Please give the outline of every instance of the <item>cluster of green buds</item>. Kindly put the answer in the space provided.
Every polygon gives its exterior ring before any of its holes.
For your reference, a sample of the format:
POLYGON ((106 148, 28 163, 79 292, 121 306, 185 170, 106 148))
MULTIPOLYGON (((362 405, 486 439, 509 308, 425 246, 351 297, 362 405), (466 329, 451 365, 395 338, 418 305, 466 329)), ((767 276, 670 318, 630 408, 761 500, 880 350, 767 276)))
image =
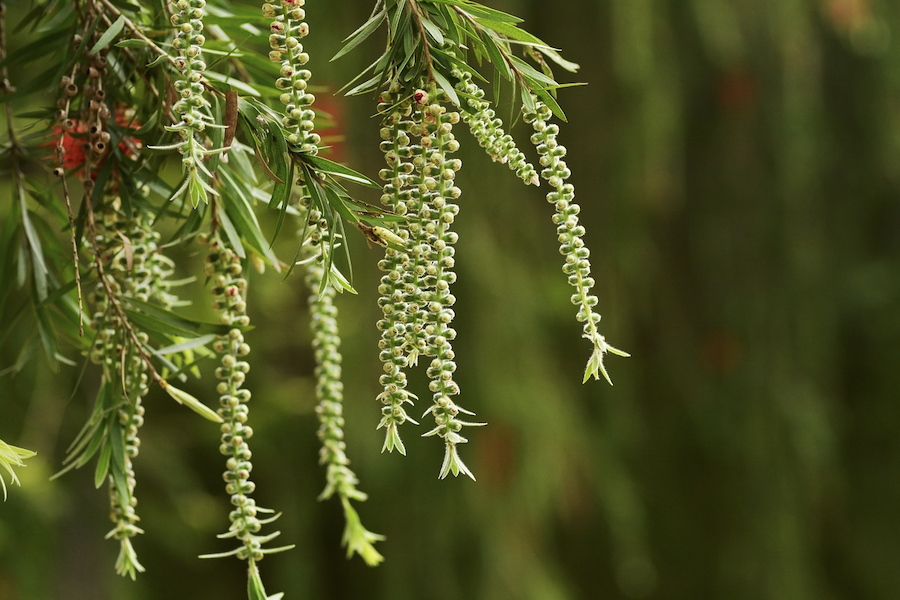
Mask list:
MULTIPOLYGON (((378 265, 385 274, 381 278, 378 303, 384 316, 376 323, 381 334, 379 356, 385 372, 379 377, 383 390, 377 398, 382 404, 382 417, 378 427, 386 429, 383 450, 392 451, 396 448, 402 455, 406 450, 399 434, 399 426, 408 421, 416 423, 405 411, 405 403, 413 404, 414 395, 406 389, 407 379, 404 369, 410 364, 414 364, 417 354, 409 353, 406 340, 409 305, 405 289, 405 267, 411 260, 408 252, 417 252, 407 244, 407 252, 399 248, 388 247, 378 265)), ((417 146, 411 144, 411 130, 416 126, 412 119, 412 100, 406 100, 394 105, 395 95, 385 91, 381 96, 378 109, 383 118, 380 147, 384 153, 388 168, 380 170, 379 175, 385 181, 381 202, 397 215, 411 217, 410 229, 403 229, 393 223, 391 231, 405 242, 419 230, 415 217, 418 211, 414 205, 412 216, 408 208, 413 200, 414 156, 417 146)))
POLYGON ((577 291, 571 297, 571 302, 578 307, 576 319, 583 324, 583 337, 591 341, 594 348, 584 374, 585 383, 591 376, 598 380, 601 374, 611 385, 612 383, 602 360, 607 352, 627 358, 629 354, 609 345, 597 329, 601 315, 593 311, 599 299, 589 293, 595 282, 591 276, 590 253, 582 238, 585 231, 578 218, 580 207, 574 200, 574 186, 566 181, 571 174, 564 160, 566 148, 557 142, 558 126, 549 122, 552 117, 551 109, 535 98, 533 112, 523 108, 524 120, 532 125, 534 132, 531 139, 540 157, 540 164, 543 168, 541 175, 552 188, 545 198, 556 208, 553 221, 556 225, 561 254, 565 257, 563 272, 567 275, 569 284, 577 291))
MULTIPOLYGON (((401 267, 402 272, 403 296, 406 306, 405 350, 409 365, 417 366, 419 356, 425 356, 428 346, 428 334, 426 327, 428 321, 427 302, 423 300, 423 287, 429 262, 430 237, 434 232, 429 229, 428 199, 434 191, 436 184, 428 165, 433 152, 431 135, 426 126, 429 107, 428 94, 419 88, 412 96, 414 110, 409 131, 419 143, 412 146, 414 175, 411 179, 411 189, 406 204, 408 212, 408 249, 401 267)), ((458 149, 458 143, 453 139, 451 152, 458 149)), ((421 86, 426 88, 426 82, 422 79, 421 86)))
POLYGON ((512 136, 504 131, 502 120, 497 117, 489 102, 484 100, 485 92, 473 82, 471 72, 456 70, 452 73, 458 81, 455 87, 473 110, 472 114, 464 110, 461 114, 462 120, 466 123, 479 144, 494 161, 506 164, 513 171, 527 184, 538 186, 540 181, 537 171, 517 146, 512 136))
POLYGON ((275 86, 281 91, 280 102, 285 105, 282 123, 289 132, 287 141, 302 153, 315 153, 321 140, 318 134, 313 132, 315 114, 311 107, 316 97, 307 90, 311 72, 304 67, 310 59, 300 40, 309 34, 309 26, 305 20, 304 0, 280 0, 280 3, 266 2, 261 9, 265 18, 271 18, 269 41, 270 48, 269 57, 271 61, 280 65, 279 75, 275 86))
POLYGON ((365 530, 351 500, 363 502, 368 496, 357 488, 358 478, 351 468, 344 439, 343 392, 339 330, 337 320, 338 310, 334 303, 336 292, 331 284, 321 285, 326 276, 325 267, 327 259, 322 252, 328 239, 327 230, 317 210, 309 213, 310 225, 314 230, 303 250, 303 262, 306 268, 305 283, 311 291, 309 302, 315 359, 316 393, 318 402, 316 412, 320 425, 317 434, 322 445, 320 451, 320 464, 326 466, 326 485, 318 499, 328 499, 336 493, 341 501, 345 517, 343 540, 349 558, 356 552, 370 567, 379 564, 384 558, 373 546, 384 537, 365 530))
POLYGON ((212 118, 208 111, 209 103, 204 96, 204 72, 207 66, 202 56, 202 46, 205 42, 203 18, 206 0, 178 0, 168 5, 172 13, 170 19, 176 33, 172 45, 177 54, 172 63, 182 77, 173 83, 179 99, 172 106, 173 111, 178 115, 179 121, 166 129, 179 133, 181 141, 175 145, 183 155, 182 163, 184 172, 195 178, 197 169, 201 169, 209 175, 202 161, 207 153, 201 140, 196 137, 212 123, 212 118))
MULTIPOLYGON (((133 577, 144 570, 138 561, 130 539, 143 532, 137 525, 139 518, 136 513, 137 500, 134 494, 136 481, 132 463, 139 453, 140 443, 138 432, 144 420, 142 400, 149 392, 150 381, 147 363, 126 329, 106 290, 107 285, 116 298, 131 298, 168 307, 177 300, 169 291, 168 281, 174 270, 173 262, 158 251, 159 234, 148 225, 139 210, 134 210, 127 217, 116 197, 105 205, 96 220, 95 240, 92 246, 99 254, 98 259, 103 266, 103 278, 88 295, 88 301, 94 308, 91 324, 96 336, 89 352, 90 360, 103 368, 104 391, 100 396, 100 410, 109 415, 105 424, 106 435, 101 441, 101 463, 96 473, 103 474, 108 469, 111 507, 110 518, 116 525, 107 536, 120 541, 120 553, 116 563, 117 573, 133 577)), ((145 345, 150 341, 146 333, 139 331, 134 333, 138 343, 145 345)))
MULTIPOLYGON (((169 307, 178 302, 178 298, 170 292, 171 286, 170 280, 175 268, 174 262, 159 251, 160 233, 155 230, 140 210, 133 208, 128 217, 119 198, 115 197, 104 206, 96 217, 96 247, 112 290, 117 295, 169 307)), ((92 297, 98 304, 109 302, 101 284, 97 283, 92 297)))
POLYGON ((451 326, 455 315, 452 308, 456 300, 449 287, 456 281, 454 247, 458 236, 451 228, 459 209, 455 202, 462 193, 453 180, 463 163, 458 159, 451 159, 447 156, 460 148, 452 132, 452 126, 460 121, 459 112, 447 111, 445 104, 450 100, 432 84, 428 91, 418 90, 412 96, 421 113, 421 121, 418 125, 423 160, 420 169, 421 181, 417 191, 421 194, 422 205, 418 215, 418 224, 428 238, 422 250, 424 255, 424 277, 420 282, 418 302, 425 315, 424 331, 427 338, 424 354, 432 359, 427 370, 433 403, 425 413, 433 416, 436 426, 424 435, 437 435, 445 441, 445 457, 439 474, 441 478, 462 473, 475 478, 458 455, 457 446, 468 441, 460 433, 464 426, 480 424, 460 420, 460 413, 472 414, 456 404, 453 399, 461 391, 453 378, 456 367, 452 345, 457 333, 451 326))
MULTIPOLYGON (((115 566, 118 574, 136 579, 136 572, 143 572, 145 568, 138 562, 136 553, 131 543, 131 538, 144 532, 137 525, 139 518, 136 513, 137 500, 134 494, 136 483, 133 460, 139 454, 140 442, 138 431, 143 424, 145 410, 142 404, 142 399, 149 391, 148 378, 143 360, 133 351, 126 356, 125 387, 131 390, 129 397, 124 399, 116 413, 117 423, 113 423, 110 432, 111 436, 120 435, 124 446, 124 458, 121 474, 117 473, 117 465, 110 465, 113 472, 109 480, 110 504, 110 518, 116 526, 105 536, 120 541, 120 550, 115 566)), ((139 338, 147 334, 140 332, 139 338)), ((141 343, 146 343, 147 339, 141 339, 141 343)))
MULTIPOLYGON (((246 359, 250 351, 241 329, 249 326, 246 301, 247 281, 243 276, 243 268, 239 255, 216 236, 208 241, 210 252, 206 259, 205 272, 212 282, 211 293, 215 299, 212 306, 218 313, 220 325, 231 327, 226 334, 219 335, 212 345, 220 363, 215 372, 219 402, 217 413, 222 420, 220 453, 228 458, 223 476, 233 509, 229 514, 230 526, 228 532, 219 537, 238 539, 242 544, 230 552, 204 556, 215 557, 234 555, 249 562, 254 573, 255 564, 267 554, 283 550, 288 548, 263 548, 264 544, 278 536, 280 531, 263 536, 259 535, 263 525, 275 520, 278 515, 264 519, 259 518, 260 513, 271 513, 270 510, 259 507, 251 496, 257 487, 250 477, 252 466, 252 455, 248 442, 254 432, 247 424, 251 392, 243 387, 250 366, 246 359)), ((201 242, 207 242, 206 237, 201 237, 201 242)))

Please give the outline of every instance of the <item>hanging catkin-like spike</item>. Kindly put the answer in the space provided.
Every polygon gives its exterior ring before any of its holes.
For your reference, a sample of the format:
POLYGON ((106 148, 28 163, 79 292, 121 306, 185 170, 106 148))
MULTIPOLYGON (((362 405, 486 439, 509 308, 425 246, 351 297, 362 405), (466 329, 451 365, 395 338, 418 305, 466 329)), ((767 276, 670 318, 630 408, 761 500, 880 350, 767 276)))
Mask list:
MULTIPOLYGON (((431 151, 430 145, 416 144, 411 147, 413 172, 410 180, 411 186, 406 204, 408 224, 408 250, 401 265, 403 289, 403 297, 406 304, 406 317, 405 350, 410 365, 415 366, 418 362, 419 357, 425 355, 428 346, 427 321, 427 308, 422 299, 426 280, 426 269, 428 264, 429 240, 430 234, 422 220, 422 214, 428 198, 434 191, 436 184, 434 179, 425 173, 431 151)), ((423 90, 414 94, 415 107, 409 129, 414 139, 421 139, 428 136, 424 117, 427 110, 427 99, 423 90)))
POLYGON ((568 277, 568 281, 576 290, 570 301, 579 308, 576 317, 583 325, 584 337, 592 342, 594 349, 586 368, 583 380, 585 383, 591 376, 598 380, 601 375, 613 385, 602 360, 607 352, 625 357, 630 355, 608 344, 596 328, 602 316, 593 310, 599 299, 589 293, 595 282, 591 276, 590 253, 583 240, 584 230, 577 217, 581 207, 574 201, 574 186, 566 181, 571 173, 564 160, 566 148, 557 142, 558 126, 549 122, 552 117, 552 110, 535 98, 534 112, 523 108, 524 120, 531 124, 534 131, 531 140, 538 152, 543 169, 541 175, 552 188, 545 198, 556 208, 553 221, 557 226, 558 239, 560 243, 560 252, 566 259, 562 270, 568 277))
POLYGON ((438 92, 433 84, 427 92, 418 90, 413 97, 422 110, 421 145, 427 149, 427 159, 422 167, 425 192, 418 223, 427 234, 427 242, 425 275, 419 301, 425 310, 427 342, 425 354, 432 359, 427 370, 433 402, 425 413, 433 416, 436 426, 424 435, 437 435, 445 441, 445 456, 439 475, 442 479, 450 473, 457 477, 461 472, 475 479, 472 473, 458 455, 457 446, 468 441, 460 433, 464 426, 481 425, 462 421, 459 413, 472 414, 456 404, 453 398, 459 394, 459 388, 453 378, 456 367, 452 345, 457 333, 452 327, 454 312, 452 308, 456 299, 450 292, 450 286, 456 281, 454 251, 457 235, 451 228, 459 209, 455 202, 462 192, 453 182, 462 164, 459 159, 451 159, 447 156, 458 149, 459 145, 452 133, 452 126, 460 120, 458 112, 448 112, 444 105, 444 92, 438 92))
POLYGON ((282 124, 289 132, 287 141, 302 153, 317 154, 320 137, 313 131, 315 114, 311 107, 316 97, 307 90, 311 72, 304 67, 310 59, 300 40, 309 34, 309 26, 305 19, 304 0, 283 0, 279 3, 269 2, 264 4, 262 10, 265 17, 274 19, 270 22, 269 44, 270 48, 269 57, 272 62, 279 64, 279 77, 276 81, 276 86, 281 92, 279 99, 284 106, 282 124))
MULTIPOLYGON (((203 172, 207 178, 212 177, 202 162, 206 152, 202 137, 203 132, 212 119, 209 113, 209 102, 205 97, 204 74, 207 68, 202 55, 202 47, 205 42, 203 17, 206 0, 178 0, 169 4, 171 23, 175 29, 175 37, 171 44, 176 53, 173 63, 181 77, 173 82, 179 98, 171 107, 178 118, 177 122, 167 129, 177 132, 181 139, 177 146, 183 156, 182 163, 185 181, 197 181, 197 192, 191 194, 194 199, 204 198, 211 189, 206 182, 200 183, 199 173, 203 172)), ((185 182, 184 189, 189 187, 185 182)))
MULTIPOLYGON (((91 324, 96 336, 90 354, 91 361, 103 367, 104 392, 100 394, 101 411, 110 411, 106 420, 107 436, 101 444, 109 444, 109 487, 111 507, 110 518, 116 525, 107 536, 120 541, 120 553, 116 563, 117 573, 133 578, 144 569, 139 562, 130 539, 143 532, 137 525, 136 500, 134 493, 136 482, 133 463, 139 452, 140 442, 138 431, 144 420, 142 400, 149 392, 148 367, 126 330, 119 314, 114 309, 102 283, 97 283, 88 300, 95 306, 91 324), (122 448, 122 456, 116 456, 118 446, 122 448), (113 435, 121 441, 113 441, 113 435)), ((173 272, 173 262, 158 252, 159 234, 152 229, 140 210, 133 210, 129 219, 123 212, 119 198, 113 198, 98 216, 94 247, 99 251, 108 285, 118 296, 168 307, 176 299, 168 291, 168 280, 173 272)), ((144 332, 136 332, 135 337, 143 345, 150 341, 144 332)))
POLYGON ((226 491, 234 508, 229 514, 230 525, 228 533, 219 537, 233 537, 240 542, 239 548, 223 554, 203 556, 210 557, 234 555, 239 559, 248 561, 250 571, 259 579, 257 564, 267 554, 281 551, 292 547, 265 548, 264 544, 278 536, 281 532, 259 535, 263 526, 278 517, 259 519, 260 513, 271 513, 271 510, 259 507, 252 496, 257 486, 250 478, 253 466, 251 460, 252 455, 248 441, 253 435, 252 427, 247 425, 251 392, 243 386, 250 366, 246 359, 251 351, 241 329, 250 326, 246 300, 247 283, 239 255, 217 236, 209 241, 210 252, 206 259, 205 272, 212 282, 210 291, 214 298, 213 307, 218 313, 220 324, 230 327, 227 333, 218 336, 213 345, 219 364, 215 371, 219 401, 218 415, 222 419, 220 453, 226 457, 226 470, 223 474, 226 491))
MULTIPOLYGON (((385 370, 379 380, 384 390, 376 397, 382 404, 382 418, 377 428, 386 428, 383 450, 392 451, 396 448, 402 455, 407 453, 399 433, 399 426, 408 421, 416 422, 405 412, 405 403, 413 404, 413 396, 406 388, 407 382, 405 369, 409 363, 405 350, 406 318, 407 304, 404 292, 404 264, 410 260, 407 254, 399 249, 388 247, 378 266, 384 272, 378 289, 380 297, 378 303, 384 316, 376 323, 381 334, 379 356, 385 370)), ((410 118, 413 109, 409 100, 393 105, 394 96, 385 91, 378 106, 383 119, 381 131, 381 146, 388 168, 382 169, 379 174, 384 181, 382 203, 398 215, 409 216, 409 206, 413 201, 410 188, 413 170, 411 136, 410 129, 414 125, 410 118)), ((395 234, 408 239, 409 233, 394 225, 395 234)))
POLYGON ((465 102, 474 110, 473 114, 462 110, 461 117, 479 144, 494 161, 504 163, 522 179, 526 184, 539 185, 539 176, 534 166, 528 162, 524 154, 520 151, 512 137, 504 131, 502 121, 484 98, 485 92, 472 81, 472 74, 464 71, 454 71, 454 75, 459 79, 455 87, 464 94, 465 102))
MULTIPOLYGON (((319 499, 330 498, 335 492, 340 497, 345 516, 344 542, 349 556, 357 552, 368 565, 376 565, 384 559, 372 545, 383 537, 364 529, 350 500, 365 501, 366 495, 355 487, 359 480, 350 468, 343 439, 342 395, 340 341, 337 323, 337 309, 333 301, 336 291, 329 281, 331 274, 327 271, 333 263, 333 253, 340 242, 339 236, 330 236, 328 223, 320 211, 332 209, 326 206, 312 206, 310 192, 305 188, 304 199, 309 238, 302 241, 301 261, 306 267, 306 282, 314 293, 309 298, 316 363, 317 414, 320 424, 318 435, 321 442, 320 463, 326 466, 326 486, 319 499)), ((287 141, 297 152, 316 156, 321 138, 315 131, 315 112, 311 109, 316 97, 306 89, 312 73, 304 67, 310 59, 300 40, 309 34, 303 0, 281 0, 280 4, 269 1, 263 5, 263 15, 271 19, 269 40, 271 61, 280 64, 276 86, 281 92, 279 99, 284 106, 281 122, 288 133, 287 141)), ((318 185, 308 181, 306 185, 318 185)))
POLYGON ((383 557, 373 546, 385 537, 365 530, 351 501, 365 502, 367 495, 355 487, 360 482, 351 468, 344 441, 343 392, 339 330, 337 320, 338 310, 334 303, 336 292, 330 284, 322 285, 325 274, 325 258, 321 253, 322 245, 327 243, 327 232, 317 210, 309 213, 310 226, 313 232, 302 253, 306 267, 305 281, 311 293, 309 301, 315 358, 316 393, 318 401, 316 412, 320 425, 317 434, 322 445, 320 451, 320 464, 326 466, 326 485, 318 499, 323 500, 338 494, 346 517, 343 543, 347 549, 347 555, 359 554, 370 567, 383 562, 383 557))

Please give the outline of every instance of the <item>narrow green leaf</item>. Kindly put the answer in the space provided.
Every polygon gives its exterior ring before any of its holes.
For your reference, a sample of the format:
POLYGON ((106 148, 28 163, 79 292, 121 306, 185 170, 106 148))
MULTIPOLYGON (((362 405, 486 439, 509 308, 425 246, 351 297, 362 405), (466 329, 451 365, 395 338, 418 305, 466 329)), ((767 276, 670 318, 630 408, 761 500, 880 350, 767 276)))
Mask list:
POLYGON ((527 112, 535 112, 535 106, 534 97, 530 91, 523 86, 520 91, 521 98, 523 106, 527 112))
POLYGON ((231 192, 223 197, 225 207, 233 221, 236 230, 243 236, 247 243, 269 262, 276 271, 280 271, 280 264, 262 233, 257 219, 251 204, 249 192, 241 182, 234 178, 229 169, 224 164, 219 173, 231 192))
POLYGON ((555 115, 563 121, 567 122, 566 116, 561 107, 556 100, 547 90, 541 89, 535 89, 534 92, 541 101, 550 108, 554 115, 555 115))
MULTIPOLYGON (((45 282, 48 271, 44 257, 40 238, 30 218, 23 190, 19 187, 16 192, 19 197, 20 213, 26 236, 28 249, 32 259, 36 281, 41 281, 45 282)), ((42 286, 37 286, 41 301, 46 297, 46 283, 42 286)))
MULTIPOLYGON (((339 220, 337 223, 343 243, 341 245, 343 249, 348 270, 349 276, 349 282, 352 286, 353 277, 352 264, 351 256, 349 250, 349 246, 347 239, 345 227, 343 221, 339 220)), ((355 294, 356 292, 351 286, 350 290, 355 294)), ((355 221, 350 222, 358 223, 358 219, 355 221)))
POLYGON ((325 270, 325 275, 322 279, 317 293, 321 296, 324 292, 329 281, 331 272, 334 267, 334 254, 337 228, 334 222, 334 218, 329 209, 323 214, 328 224, 327 230, 329 234, 328 244, 327 246, 329 250, 324 256, 325 260, 324 268, 325 270))
POLYGON ((145 40, 139 39, 133 38, 135 39, 129 39, 121 40, 115 44, 116 47, 127 48, 143 48, 149 45, 145 40))
POLYGON ((186 406, 204 418, 213 422, 223 423, 223 419, 214 411, 205 405, 193 396, 184 391, 174 387, 165 380, 160 380, 159 385, 178 403, 186 406))
POLYGON ((433 22, 425 18, 421 18, 420 22, 427 32, 435 41, 439 46, 444 44, 444 39, 443 35, 441 31, 433 22))
POLYGON ((323 197, 319 186, 317 180, 309 166, 302 162, 300 163, 303 179, 310 197, 310 207, 319 210, 324 214, 327 210, 326 203, 323 197))
POLYGON ((342 199, 329 185, 324 185, 323 190, 328 204, 345 220, 353 224, 357 223, 359 220, 353 212, 351 212, 342 199))
POLYGON ((527 42, 542 47, 549 47, 547 44, 535 36, 519 28, 512 24, 481 17, 476 17, 476 21, 483 27, 512 39, 527 42))
POLYGON ((111 464, 114 471, 124 472, 125 466, 125 453, 124 432, 118 418, 117 410, 109 414, 108 421, 109 425, 107 438, 108 444, 111 448, 111 464))
POLYGON ((201 202, 204 204, 208 203, 208 197, 200 179, 201 176, 195 170, 189 179, 188 196, 193 207, 196 208, 201 202))
POLYGON ((484 33, 481 39, 484 43, 484 47, 490 59, 491 63, 500 75, 507 80, 511 80, 513 75, 509 65, 504 57, 493 36, 488 33, 484 33))
MULTIPOLYGON (((286 177, 286 183, 283 187, 283 197, 278 200, 280 209, 275 229, 270 246, 272 246, 277 238, 284 223, 286 215, 290 206, 289 202, 294 176, 295 165, 291 160, 286 177)), ((276 183, 276 188, 279 186, 276 183)))
POLYGON ((369 20, 343 40, 344 46, 329 61, 333 61, 348 53, 370 36, 380 26, 381 22, 385 20, 386 11, 383 7, 380 11, 372 15, 369 20))
MULTIPOLYGON (((112 467, 110 471, 118 498, 121 505, 125 506, 129 504, 127 477, 126 479, 124 472, 124 467, 120 467, 113 462, 112 467)), ((121 436, 116 437, 121 440, 121 436)), ((116 439, 115 437, 111 439, 116 439)))
POLYGON ((437 57, 443 62, 462 71, 470 73, 473 78, 487 83, 487 79, 477 71, 471 68, 467 62, 440 49, 436 48, 432 48, 430 51, 433 57, 437 57))
POLYGON ((152 68, 161 64, 169 60, 171 60, 169 56, 164 54, 159 56, 155 59, 146 65, 147 68, 152 68))
POLYGON ((124 296, 120 298, 134 309, 125 308, 126 315, 136 319, 142 316, 148 316, 166 325, 168 330, 159 332, 166 335, 192 338, 200 334, 212 333, 223 334, 227 333, 231 327, 229 326, 187 319, 165 308, 129 297, 124 296))
POLYGON ((577 72, 580 68, 579 64, 564 59, 555 49, 547 47, 538 47, 537 50, 548 57, 554 62, 564 69, 570 72, 577 72))
POLYGON ((381 74, 376 74, 376 75, 352 88, 345 93, 345 95, 350 96, 363 94, 376 89, 381 81, 381 74))
POLYGON ((218 337, 214 334, 208 334, 203 336, 202 336, 162 348, 153 351, 154 354, 159 355, 164 355, 178 353, 204 346, 218 337))
POLYGON ((518 70, 527 77, 543 84, 548 87, 552 87, 554 88, 558 86, 557 82, 543 73, 538 71, 521 59, 513 55, 511 59, 518 70))
POLYGON ((103 33, 94 46, 90 49, 89 54, 93 55, 97 53, 102 49, 109 45, 111 41, 119 35, 124 27, 126 18, 125 15, 120 15, 118 19, 112 23, 107 31, 103 33))
POLYGON ((58 361, 56 357, 59 353, 55 330, 50 322, 46 309, 39 303, 35 303, 34 306, 38 331, 40 340, 51 369, 54 373, 59 371, 58 361))
POLYGON ((254 87, 234 78, 226 76, 214 71, 208 70, 204 72, 204 76, 210 80, 227 85, 234 89, 244 92, 252 96, 261 96, 261 93, 254 87))
POLYGON ((248 583, 248 600, 269 600, 259 573, 258 569, 255 564, 251 564, 249 572, 248 583))
POLYGON ((344 276, 333 264, 327 279, 331 283, 333 288, 339 293, 343 293, 345 290, 355 295, 359 294, 352 286, 350 282, 344 276))
POLYGON ((99 489, 106 481, 109 469, 112 448, 110 444, 102 444, 102 449, 95 469, 94 478, 94 484, 96 489, 99 489))
POLYGON ((523 19, 507 13, 470 1, 461 2, 457 0, 427 0, 433 4, 444 4, 456 6, 460 8, 466 13, 475 16, 513 24, 522 22, 523 19))
POLYGON ((438 71, 436 69, 433 73, 435 80, 442 89, 450 98, 454 105, 460 106, 460 100, 453 85, 438 71))
POLYGON ((65 26, 48 31, 40 38, 13 51, 9 52, 3 60, 0 60, 0 68, 12 64, 22 67, 21 66, 37 60, 45 55, 53 53, 59 53, 63 47, 66 47, 71 39, 72 32, 70 26, 65 26))
POLYGON ((289 173, 289 169, 292 174, 293 165, 288 165, 289 161, 285 160, 285 153, 275 152, 272 160, 275 164, 274 172, 266 166, 266 170, 270 173, 275 183, 269 203, 269 208, 276 209, 281 207, 282 203, 286 203, 289 198, 289 186, 293 183, 289 180, 293 177, 289 173))
POLYGON ((86 447, 76 463, 73 463, 77 469, 84 466, 102 446, 108 435, 108 428, 107 421, 103 419, 91 437, 86 438, 86 447))
POLYGON ((396 33, 397 32, 405 29, 405 22, 403 28, 399 22, 405 18, 407 20, 411 18, 411 14, 408 8, 407 2, 398 2, 398 7, 391 22, 389 31, 396 33))
POLYGON ((243 259, 246 258, 246 253, 240 238, 227 212, 228 211, 219 211, 217 214, 220 222, 225 232, 231 246, 239 257, 243 259))
POLYGON ((349 180, 361 185, 375 189, 381 189, 381 185, 362 174, 354 170, 333 161, 314 155, 304 155, 303 160, 310 164, 317 170, 324 173, 349 180))

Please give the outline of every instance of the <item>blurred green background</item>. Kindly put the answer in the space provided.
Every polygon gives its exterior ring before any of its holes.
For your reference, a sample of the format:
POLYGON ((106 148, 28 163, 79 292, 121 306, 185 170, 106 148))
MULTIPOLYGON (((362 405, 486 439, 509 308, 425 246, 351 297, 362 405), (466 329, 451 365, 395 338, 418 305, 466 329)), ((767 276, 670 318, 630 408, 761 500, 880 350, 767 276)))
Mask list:
MULTIPOLYGON (((341 296, 348 450, 369 500, 358 508, 367 527, 386 536, 384 565, 374 569, 342 556, 340 506, 315 500, 325 481, 317 460, 310 338, 301 277, 257 276, 251 281, 253 426, 254 475, 259 503, 283 511, 281 541, 298 547, 261 563, 268 588, 290 598, 475 600, 663 599, 668 600, 893 600, 900 597, 900 408, 900 4, 891 0, 493 0, 486 4, 525 17, 525 27, 583 66, 575 80, 590 84, 559 93, 570 122, 561 128, 592 255, 604 335, 634 357, 606 360, 615 385, 579 382, 590 350, 575 319, 544 196, 483 156, 467 132, 458 132, 464 159, 458 253, 457 349, 462 402, 490 426, 473 432, 462 454, 480 480, 436 480, 443 451, 437 440, 405 433, 409 456, 380 454, 376 304, 378 250, 354 239, 356 296, 341 296)), ((78 368, 51 377, 39 359, 31 370, 0 380, 0 438, 38 451, 0 509, 0 600, 244 598, 245 574, 238 560, 199 561, 196 555, 231 548, 213 537, 228 527, 216 430, 157 393, 148 399, 136 494, 145 531, 135 544, 147 572, 135 583, 114 576, 116 542, 106 541, 108 500, 85 470, 48 482, 91 406, 95 373, 71 399, 78 368)), ((378 42, 329 64, 342 39, 366 19, 372 3, 308 1, 313 80, 337 89, 370 62, 378 42)), ((342 158, 373 177, 381 166, 372 98, 324 99, 343 121, 342 158)), ((16 360, 11 343, 0 350, 0 370, 16 360)), ((196 304, 208 305, 206 293, 196 289, 196 304)), ((424 374, 410 387, 425 393, 424 374)))

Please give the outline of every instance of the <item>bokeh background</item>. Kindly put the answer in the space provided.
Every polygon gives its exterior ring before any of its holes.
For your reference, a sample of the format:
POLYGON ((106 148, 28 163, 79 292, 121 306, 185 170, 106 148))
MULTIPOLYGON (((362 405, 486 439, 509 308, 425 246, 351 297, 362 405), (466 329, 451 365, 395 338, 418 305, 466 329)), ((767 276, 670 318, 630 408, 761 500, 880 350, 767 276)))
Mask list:
MULTIPOLYGON (((463 455, 479 480, 436 480, 443 450, 437 440, 405 433, 409 456, 380 454, 376 304, 378 250, 353 239, 357 295, 339 297, 345 364, 347 440, 353 465, 371 499, 359 507, 365 525, 389 538, 379 546, 387 561, 375 570, 342 555, 342 515, 337 502, 315 502, 325 477, 318 464, 306 297, 299 277, 257 276, 251 281, 252 361, 254 475, 260 504, 281 510, 282 541, 298 547, 261 564, 268 587, 293 599, 566 600, 595 599, 726 600, 893 600, 900 597, 900 206, 900 3, 886 0, 493 0, 486 4, 525 17, 525 27, 583 66, 570 80, 588 83, 559 93, 570 122, 561 130, 592 255, 604 335, 634 356, 606 360, 615 385, 580 380, 590 349, 576 324, 546 201, 482 154, 467 132, 459 131, 464 160, 458 252, 457 349, 462 402, 490 425, 473 433, 463 455)), ((52 376, 37 358, 32 368, 0 378, 0 438, 38 451, 0 509, 0 600, 245 598, 245 573, 237 560, 199 561, 196 555, 229 548, 213 536, 228 527, 216 430, 158 394, 150 397, 137 471, 143 535, 135 543, 147 572, 135 583, 114 576, 116 542, 106 541, 108 500, 85 469, 48 482, 90 408, 92 374, 73 395, 78 368, 52 376)), ((372 3, 308 1, 313 80, 337 89, 371 61, 377 40, 332 64, 341 40, 367 18, 372 3)), ((341 158, 374 177, 381 165, 372 98, 330 99, 319 93, 324 106, 341 118, 341 158)), ((0 348, 0 371, 17 360, 11 341, 0 348)), ((188 270, 199 258, 188 253, 178 258, 188 270)), ((411 386, 426 391, 423 374, 411 386)), ((197 287, 196 305, 209 303, 197 287)))

